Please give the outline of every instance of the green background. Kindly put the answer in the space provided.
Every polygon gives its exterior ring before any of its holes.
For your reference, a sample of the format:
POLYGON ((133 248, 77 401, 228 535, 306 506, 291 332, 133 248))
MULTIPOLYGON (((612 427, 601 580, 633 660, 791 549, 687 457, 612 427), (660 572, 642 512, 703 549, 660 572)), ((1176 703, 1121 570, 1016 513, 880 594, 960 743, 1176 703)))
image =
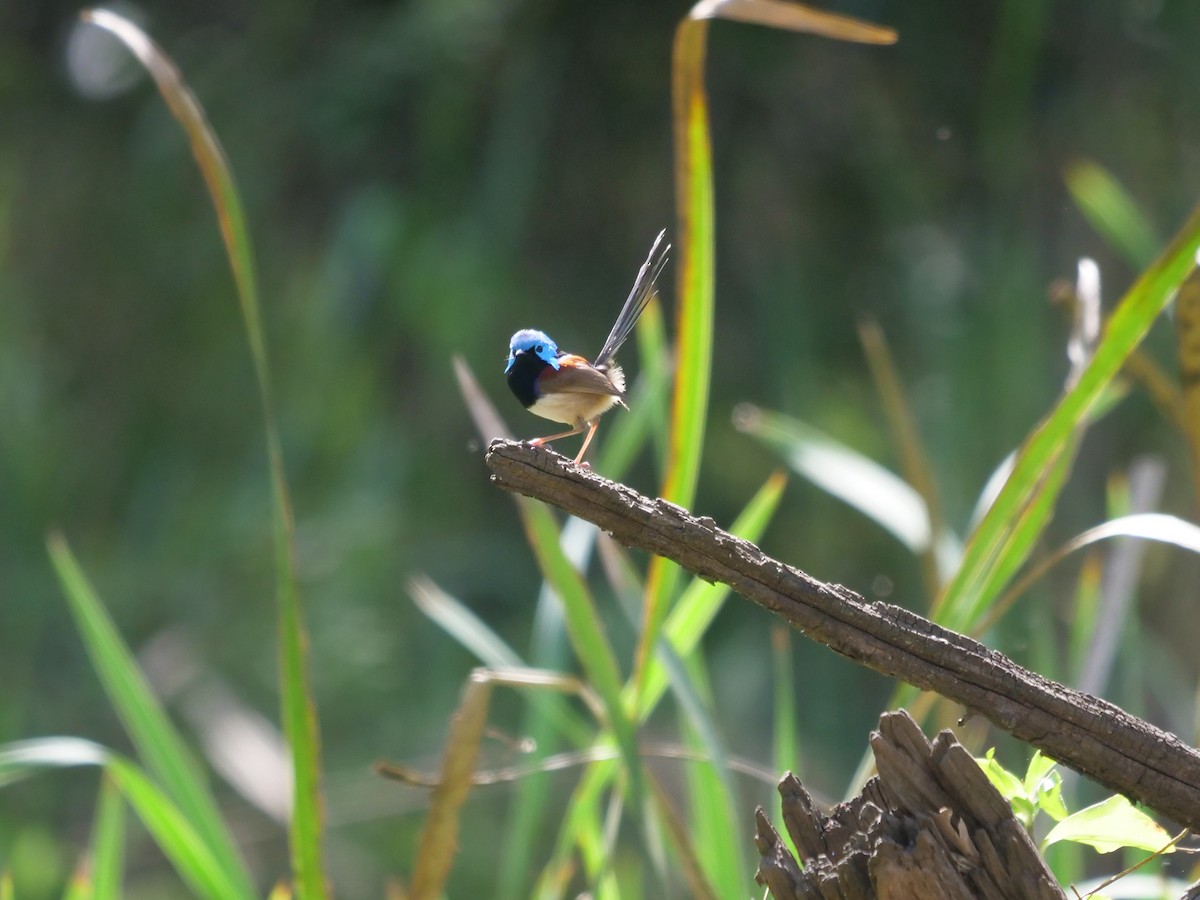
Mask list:
MULTIPOLYGON (((428 0, 412 3, 145 3, 140 20, 181 67, 228 151, 252 227, 297 528, 300 572, 326 760, 332 874, 341 897, 379 897, 385 874, 408 871, 423 795, 375 779, 368 765, 381 757, 432 767, 472 658, 412 606, 405 581, 423 571, 523 650, 540 579, 509 498, 491 487, 449 361, 462 354, 520 437, 547 433, 508 393, 501 374, 509 335, 521 326, 547 329, 569 351, 596 353, 656 230, 674 227, 669 69, 671 32, 686 6, 428 0)), ((1078 157, 1094 158, 1121 180, 1164 237, 1200 197, 1200 7, 1188 2, 1014 3, 841 3, 834 8, 897 28, 896 47, 859 47, 721 22, 711 29, 709 73, 717 201, 717 332, 706 453, 696 511, 726 524, 779 461, 730 423, 741 401, 796 415, 893 468, 897 465, 855 331, 861 315, 879 319, 897 359, 954 528, 961 534, 986 477, 1052 404, 1066 375, 1066 318, 1046 297, 1085 254, 1098 259, 1110 305, 1136 271, 1092 231, 1066 191, 1062 173, 1078 157)), ((120 90, 107 102, 83 96, 66 65, 78 7, 49 2, 0 5, 0 741, 69 733, 129 749, 85 656, 44 553, 46 531, 62 528, 130 643, 140 651, 183 722, 188 697, 214 684, 273 720, 278 706, 267 470, 252 370, 211 205, 179 129, 135 65, 113 50, 120 90)), ((1196 561, 1152 549, 1110 698, 1190 739, 1195 737, 1196 561)), ((763 545, 819 578, 925 610, 919 566, 897 543, 860 515, 797 479, 763 545)), ((816 646, 796 643, 802 776, 831 797, 842 793, 892 685, 816 646)), ((0 790, 0 853, 31 897, 57 889, 74 863, 94 804, 94 772, 62 772, 0 790)), ((1105 517, 1105 480, 1145 451, 1163 455, 1170 473, 1164 509, 1195 518, 1183 442, 1137 392, 1088 436, 1051 532, 1053 545, 1105 517)), ((769 617, 739 600, 724 611, 707 641, 719 714, 731 751, 768 765, 771 744, 769 617)), ((1064 566, 1015 611, 992 642, 1053 678, 1076 567, 1064 566)), ((507 788, 471 795, 457 886, 478 891, 494 868, 507 788)), ((228 811, 265 886, 287 868, 282 830, 228 792, 228 811)), ((129 887, 151 897, 172 881, 147 840, 133 841, 129 887)), ((492 720, 515 730, 522 701, 501 693, 492 720)), ((1148 349, 1172 369, 1172 333, 1160 323, 1148 349)), ((658 489, 648 460, 628 480, 648 494, 658 489)), ((614 612, 611 635, 627 660, 633 639, 614 612)), ((745 800, 768 803, 770 787, 748 782, 745 800)), ((621 356, 634 378, 639 368, 633 341, 621 356)), ((661 280, 669 317, 674 270, 661 280)), ((566 794, 570 772, 551 776, 566 794)))

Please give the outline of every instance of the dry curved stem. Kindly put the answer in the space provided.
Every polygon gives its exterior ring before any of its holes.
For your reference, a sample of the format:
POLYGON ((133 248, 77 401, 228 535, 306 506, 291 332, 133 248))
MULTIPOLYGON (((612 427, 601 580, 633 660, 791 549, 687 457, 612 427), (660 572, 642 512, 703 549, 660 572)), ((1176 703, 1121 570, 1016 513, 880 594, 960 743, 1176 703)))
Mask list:
POLYGON ((498 439, 490 445, 486 461, 499 487, 548 502, 607 531, 620 542, 672 560, 702 578, 727 584, 736 592, 780 616, 808 636, 866 667, 952 699, 1082 774, 1187 826, 1200 827, 1200 753, 1173 736, 1105 701, 1041 677, 972 639, 948 630, 901 607, 870 601, 843 586, 821 582, 797 569, 766 556, 756 546, 720 530, 711 519, 698 519, 674 504, 650 498, 601 477, 548 450, 498 439))
MULTIPOLYGON (((1193 833, 1186 828, 1181 831, 1166 844, 1147 857, 1131 865, 1102 882, 1084 896, 1083 900, 1092 897, 1166 853, 1176 851, 1178 843, 1193 833)), ((1076 897, 1080 897, 1078 890, 1072 886, 1072 890, 1076 897)), ((1193 851, 1184 848, 1184 853, 1193 851)))
MULTIPOLYGON (((615 747, 598 745, 581 750, 563 752, 546 756, 528 763, 489 769, 478 769, 471 775, 471 785, 479 787, 514 782, 527 777, 579 767, 598 761, 616 760, 620 758, 619 752, 615 747)), ((379 776, 417 788, 437 788, 441 782, 440 776, 401 763, 377 761, 372 768, 379 776)), ((690 762, 712 762, 711 756, 671 742, 639 744, 639 757, 644 760, 663 759, 690 762)), ((726 761, 731 771, 750 777, 763 784, 773 786, 777 781, 777 775, 755 762, 732 754, 726 761)))

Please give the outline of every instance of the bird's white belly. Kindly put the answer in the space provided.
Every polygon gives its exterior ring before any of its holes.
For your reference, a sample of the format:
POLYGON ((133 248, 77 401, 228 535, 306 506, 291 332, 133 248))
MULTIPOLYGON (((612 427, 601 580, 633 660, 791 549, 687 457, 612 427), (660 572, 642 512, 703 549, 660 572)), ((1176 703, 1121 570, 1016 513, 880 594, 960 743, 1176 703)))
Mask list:
POLYGON ((610 395, 573 393, 547 394, 540 398, 529 408, 530 412, 553 421, 574 425, 581 421, 591 421, 605 412, 618 402, 618 398, 610 395))

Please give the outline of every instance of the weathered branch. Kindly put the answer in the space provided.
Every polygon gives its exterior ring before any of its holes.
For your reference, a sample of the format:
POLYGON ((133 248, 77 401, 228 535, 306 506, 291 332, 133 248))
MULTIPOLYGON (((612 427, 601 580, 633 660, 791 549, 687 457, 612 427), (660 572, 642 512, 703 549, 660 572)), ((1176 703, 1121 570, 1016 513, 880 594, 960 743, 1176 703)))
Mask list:
POLYGON ((1181 824, 1200 829, 1200 754, 1175 737, 1105 701, 1041 677, 971 639, 941 627, 901 607, 870 601, 840 585, 823 583, 762 553, 758 548, 719 529, 711 519, 695 518, 679 507, 660 499, 651 499, 575 465, 553 451, 498 439, 489 446, 487 462, 499 487, 540 499, 599 526, 620 542, 672 560, 702 578, 727 584, 736 592, 786 619, 801 632, 860 664, 961 703, 1009 733, 1111 789, 1143 803, 1181 824))
POLYGON ((774 900, 1009 900, 1065 900, 1065 895, 1010 806, 950 731, 942 731, 931 744, 906 712, 885 713, 870 740, 879 775, 868 781, 859 795, 825 813, 819 810, 799 780, 788 772, 779 783, 783 822, 798 852, 801 867, 760 807, 756 814, 756 844, 761 855, 756 881, 767 885, 774 900))

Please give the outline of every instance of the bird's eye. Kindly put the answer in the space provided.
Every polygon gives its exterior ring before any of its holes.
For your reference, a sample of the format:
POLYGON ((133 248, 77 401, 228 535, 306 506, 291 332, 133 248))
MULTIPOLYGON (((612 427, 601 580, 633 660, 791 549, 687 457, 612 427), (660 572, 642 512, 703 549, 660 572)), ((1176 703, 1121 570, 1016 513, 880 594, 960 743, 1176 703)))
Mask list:
POLYGON ((543 345, 539 344, 535 347, 535 352, 539 354, 543 353, 544 349, 543 345))

